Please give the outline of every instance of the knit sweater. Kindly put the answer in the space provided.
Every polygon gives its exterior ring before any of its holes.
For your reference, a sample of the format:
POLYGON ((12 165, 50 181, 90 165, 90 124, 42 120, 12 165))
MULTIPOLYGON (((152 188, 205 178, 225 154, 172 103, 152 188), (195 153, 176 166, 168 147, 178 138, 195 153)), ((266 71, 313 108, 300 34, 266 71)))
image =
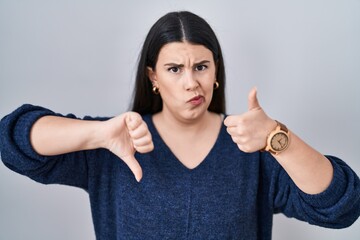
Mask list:
MULTIPOLYGON (((134 154, 143 169, 143 177, 140 183, 136 181, 132 173, 123 161, 106 149, 82 151, 50 157, 38 155, 33 149, 29 140, 31 126, 39 118, 46 115, 61 115, 44 108, 30 105, 23 105, 12 113, 3 118, 0 123, 0 141, 1 159, 7 167, 38 182, 46 184, 63 184, 81 188, 88 192, 91 205, 92 216, 97 239, 247 239, 271 239, 273 214, 281 212, 289 217, 293 217, 311 224, 332 228, 342 228, 351 225, 360 215, 360 182, 358 176, 341 160, 332 156, 327 156, 334 168, 334 176, 330 185, 323 193, 312 195, 306 194, 297 187, 284 170, 270 154, 265 152, 245 153, 238 148, 226 131, 226 126, 222 126, 215 144, 200 165, 193 169, 186 168, 175 156, 159 135, 152 121, 151 115, 142 116, 152 135, 155 148, 152 152, 144 154, 134 154)), ((70 118, 75 118, 74 114, 66 116, 70 118)))

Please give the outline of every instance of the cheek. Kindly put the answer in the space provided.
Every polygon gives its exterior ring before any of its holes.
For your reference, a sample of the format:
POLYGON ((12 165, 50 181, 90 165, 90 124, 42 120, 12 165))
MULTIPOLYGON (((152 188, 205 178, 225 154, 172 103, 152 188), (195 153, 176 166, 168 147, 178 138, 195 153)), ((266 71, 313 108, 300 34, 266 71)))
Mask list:
POLYGON ((212 74, 211 76, 209 73, 209 76, 204 77, 202 83, 202 85, 203 89, 207 91, 207 92, 211 91, 212 92, 214 88, 214 85, 215 79, 212 74))
POLYGON ((159 86, 161 98, 165 101, 170 102, 170 103, 176 101, 176 100, 181 98, 182 91, 176 82, 177 81, 170 81, 168 82, 162 82, 159 86))
POLYGON ((177 95, 175 91, 171 88, 170 88, 167 86, 163 86, 160 91, 161 96, 163 99, 164 100, 169 100, 173 99, 175 100, 177 95))

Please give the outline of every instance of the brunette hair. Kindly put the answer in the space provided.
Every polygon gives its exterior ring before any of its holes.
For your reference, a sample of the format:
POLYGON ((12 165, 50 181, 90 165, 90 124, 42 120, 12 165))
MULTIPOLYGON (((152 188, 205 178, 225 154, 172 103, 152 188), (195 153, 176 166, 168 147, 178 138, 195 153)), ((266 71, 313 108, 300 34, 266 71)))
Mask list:
POLYGON ((159 19, 151 28, 145 40, 139 57, 138 66, 132 104, 132 110, 141 114, 153 114, 162 110, 162 100, 160 95, 155 95, 152 91, 152 85, 147 75, 147 66, 155 70, 158 57, 160 50, 165 44, 173 42, 182 42, 186 41, 193 44, 203 45, 211 51, 217 68, 216 73, 216 79, 220 85, 213 93, 213 97, 208 109, 210 111, 218 113, 225 113, 225 73, 224 62, 220 45, 214 32, 208 23, 202 18, 188 11, 183 11, 179 12, 170 12, 159 19))

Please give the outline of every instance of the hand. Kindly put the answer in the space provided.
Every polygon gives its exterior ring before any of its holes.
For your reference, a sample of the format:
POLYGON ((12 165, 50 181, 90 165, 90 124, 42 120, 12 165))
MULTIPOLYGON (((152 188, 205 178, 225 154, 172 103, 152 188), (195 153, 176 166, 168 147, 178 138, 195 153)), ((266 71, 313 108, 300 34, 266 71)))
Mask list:
POLYGON ((136 151, 140 153, 146 153, 152 151, 154 147, 151 135, 146 124, 138 113, 132 112, 127 112, 121 115, 104 122, 105 126, 104 130, 105 132, 105 147, 123 160, 127 165, 133 173, 135 177, 138 182, 142 179, 142 170, 140 165, 134 156, 136 151))
POLYGON ((231 136, 233 141, 238 145, 239 149, 245 152, 251 153, 263 149, 266 145, 266 140, 268 135, 276 126, 276 122, 267 116, 263 109, 261 108, 257 98, 257 90, 255 87, 249 92, 248 99, 248 111, 240 115, 236 115, 228 116, 224 121, 224 123, 227 127, 227 131, 231 136))

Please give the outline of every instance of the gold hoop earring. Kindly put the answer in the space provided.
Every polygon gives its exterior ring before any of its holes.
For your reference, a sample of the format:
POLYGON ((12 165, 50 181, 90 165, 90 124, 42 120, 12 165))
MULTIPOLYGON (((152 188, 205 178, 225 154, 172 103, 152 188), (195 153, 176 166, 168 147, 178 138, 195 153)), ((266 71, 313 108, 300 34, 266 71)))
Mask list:
POLYGON ((155 85, 152 89, 153 93, 156 95, 160 94, 159 93, 159 87, 158 89, 155 85))
POLYGON ((219 88, 219 84, 218 81, 215 81, 214 86, 214 90, 218 89, 219 88))

